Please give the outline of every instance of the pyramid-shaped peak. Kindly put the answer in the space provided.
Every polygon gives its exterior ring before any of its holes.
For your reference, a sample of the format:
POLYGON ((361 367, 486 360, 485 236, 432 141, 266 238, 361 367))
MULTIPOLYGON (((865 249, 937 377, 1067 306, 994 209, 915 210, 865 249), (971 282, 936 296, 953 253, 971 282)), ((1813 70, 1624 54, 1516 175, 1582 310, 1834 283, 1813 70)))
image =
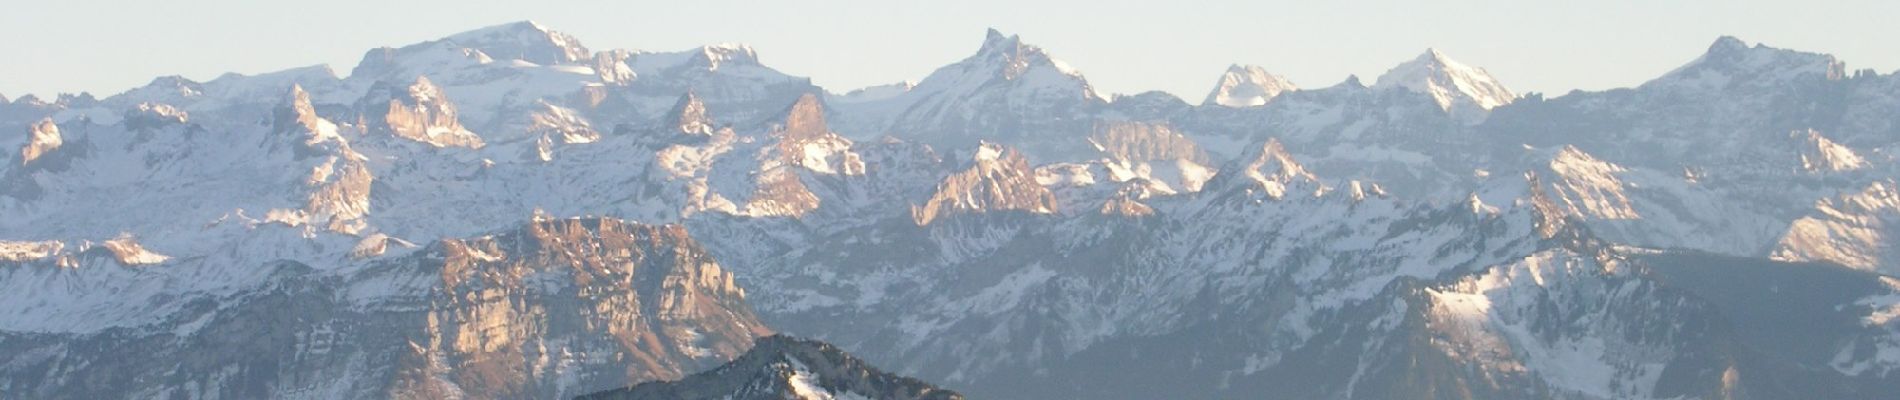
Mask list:
POLYGON ((1272 74, 1260 66, 1234 64, 1230 66, 1217 82, 1215 87, 1204 101, 1204 105, 1218 105, 1230 107, 1243 107, 1263 105, 1283 92, 1297 90, 1297 87, 1283 77, 1272 74))
POLYGON ((1270 138, 1257 146, 1250 147, 1242 155, 1213 178, 1203 190, 1231 193, 1248 193, 1274 199, 1284 198, 1293 186, 1309 187, 1318 183, 1318 178, 1298 163, 1277 138, 1270 138))
POLYGON ((678 132, 696 136, 712 135, 714 127, 713 122, 704 104, 694 91, 689 91, 680 97, 668 115, 670 119, 667 127, 674 129, 678 132))
POLYGON ((801 96, 781 114, 780 125, 781 133, 785 135, 787 140, 803 140, 832 135, 825 119, 825 111, 819 96, 812 93, 806 93, 801 96))
POLYGON ((793 113, 804 112, 823 112, 823 107, 822 102, 819 96, 813 93, 807 92, 798 97, 790 107, 789 112, 793 113))
POLYGON ((1277 138, 1270 138, 1249 154, 1246 172, 1258 179, 1267 178, 1282 182, 1296 178, 1315 179, 1292 155, 1277 138))
POLYGON ((1484 69, 1466 65, 1455 60, 1436 48, 1429 48, 1414 59, 1393 68, 1377 79, 1374 88, 1401 88, 1414 92, 1429 95, 1446 111, 1470 107, 1487 110, 1515 101, 1516 95, 1506 88, 1484 69))

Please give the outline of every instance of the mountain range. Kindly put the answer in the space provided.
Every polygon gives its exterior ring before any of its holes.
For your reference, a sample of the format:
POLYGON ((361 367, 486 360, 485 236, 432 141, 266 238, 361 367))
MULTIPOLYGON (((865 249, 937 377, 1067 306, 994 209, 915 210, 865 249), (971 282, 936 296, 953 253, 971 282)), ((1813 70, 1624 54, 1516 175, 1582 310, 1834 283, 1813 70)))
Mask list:
POLYGON ((1248 398, 1879 399, 1900 394, 1900 224, 1900 159, 1900 74, 1850 69, 1835 57, 1721 38, 1679 68, 1636 87, 1564 94, 1516 93, 1486 71, 1431 48, 1371 81, 1299 86, 1261 66, 1232 65, 1198 105, 1165 93, 1103 94, 1051 51, 991 29, 972 55, 914 81, 839 92, 769 67, 756 49, 732 43, 677 51, 599 50, 534 22, 516 22, 368 52, 346 77, 326 65, 197 81, 172 75, 109 97, 0 98, 0 317, 0 398, 757 398, 1248 398))

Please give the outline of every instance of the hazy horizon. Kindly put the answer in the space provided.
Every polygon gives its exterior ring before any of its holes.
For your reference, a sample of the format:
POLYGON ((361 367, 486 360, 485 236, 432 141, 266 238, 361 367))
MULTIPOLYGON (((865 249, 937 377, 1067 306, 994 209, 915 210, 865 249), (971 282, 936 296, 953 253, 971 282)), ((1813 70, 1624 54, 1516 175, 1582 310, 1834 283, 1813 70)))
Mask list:
POLYGON ((756 49, 765 64, 840 94, 861 87, 921 79, 935 69, 973 53, 989 27, 1020 36, 1080 70, 1103 94, 1130 94, 1160 89, 1197 104, 1229 64, 1260 65, 1306 89, 1331 86, 1354 74, 1367 81, 1432 47, 1464 63, 1485 68, 1515 92, 1561 93, 1634 86, 1692 60, 1719 36, 1733 36, 1754 44, 1836 55, 1852 69, 1873 69, 1887 74, 1900 67, 1900 53, 1886 50, 1900 40, 1900 29, 1884 23, 1880 16, 1900 14, 1900 3, 1861 1, 1791 4, 1764 2, 1708 2, 1529 5, 1491 1, 1441 5, 1175 4, 1153 5, 1129 2, 1011 4, 991 0, 949 5, 845 1, 809 6, 718 1, 683 4, 539 4, 335 1, 301 9, 228 0, 207 0, 160 4, 116 4, 106 8, 84 1, 24 4, 0 19, 0 33, 17 38, 45 37, 55 31, 72 46, 50 46, 46 40, 0 41, 0 52, 20 56, 0 66, 0 92, 9 98, 87 92, 103 98, 144 84, 157 76, 179 75, 202 82, 226 73, 256 74, 325 63, 344 77, 368 49, 417 43, 477 28, 526 19, 574 36, 591 49, 682 50, 705 44, 744 43, 756 49))

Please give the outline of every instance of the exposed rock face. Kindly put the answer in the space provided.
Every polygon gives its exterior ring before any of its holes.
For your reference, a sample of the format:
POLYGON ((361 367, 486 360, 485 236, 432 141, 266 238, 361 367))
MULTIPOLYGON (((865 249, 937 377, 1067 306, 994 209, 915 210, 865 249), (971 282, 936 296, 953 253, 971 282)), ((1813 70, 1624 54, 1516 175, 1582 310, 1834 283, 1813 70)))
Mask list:
POLYGON ((171 257, 146 249, 132 236, 122 236, 101 242, 83 241, 71 246, 61 241, 40 241, 26 242, 0 241, 0 268, 12 263, 14 267, 43 268, 77 268, 88 259, 99 258, 107 259, 123 267, 133 267, 166 263, 171 257))
POLYGON ((1818 201, 1810 215, 1794 220, 1769 256, 1775 260, 1792 261, 1826 261, 1864 270, 1873 270, 1900 274, 1900 268, 1896 268, 1896 258, 1900 258, 1900 248, 1895 248, 1894 239, 1900 232, 1895 222, 1900 222, 1900 186, 1891 181, 1877 181, 1856 193, 1845 193, 1838 197, 1818 201))
POLYGON ((533 156, 542 162, 548 162, 553 160, 554 147, 557 143, 564 145, 592 143, 599 140, 601 136, 587 119, 572 109, 551 104, 544 101, 529 116, 528 135, 536 140, 533 156))
POLYGON ((338 132, 338 125, 317 115, 308 93, 299 85, 293 85, 289 91, 286 99, 274 110, 272 126, 274 135, 288 140, 298 159, 321 155, 328 150, 337 150, 346 145, 338 132))
POLYGON ((382 114, 382 123, 394 136, 438 147, 456 147, 479 148, 485 145, 481 137, 463 127, 457 115, 457 110, 443 92, 426 78, 419 76, 413 84, 407 87, 406 91, 394 93, 387 103, 386 112, 382 114))
POLYGON ((273 220, 291 225, 306 225, 330 231, 354 233, 364 229, 370 206, 370 191, 375 177, 364 156, 353 149, 347 140, 340 135, 336 124, 317 115, 307 93, 299 86, 292 86, 287 101, 276 109, 273 122, 274 132, 268 145, 273 149, 280 143, 291 148, 295 165, 308 171, 299 182, 292 183, 293 187, 306 188, 299 198, 301 207, 295 210, 273 210, 270 215, 273 220))
POLYGON ((146 249, 134 238, 127 235, 102 242, 100 246, 112 254, 114 259, 122 265, 129 266, 159 264, 169 261, 170 257, 146 249))
POLYGON ((1162 183, 1168 192, 1183 193, 1199 191, 1205 183, 1216 174, 1210 158, 1193 140, 1164 123, 1122 121, 1097 123, 1095 130, 1087 140, 1106 156, 1103 160, 1113 172, 1111 180, 1118 182, 1139 178, 1162 183))
POLYGON ((915 223, 921 226, 948 215, 960 213, 977 213, 1012 210, 1051 215, 1058 210, 1056 197, 1050 190, 1039 183, 1026 158, 1015 150, 991 143, 983 143, 976 149, 971 167, 943 179, 938 185, 936 190, 924 204, 912 207, 912 216, 915 223))
POLYGON ((181 125, 189 122, 189 113, 176 107, 164 103, 142 102, 135 107, 126 111, 124 118, 124 123, 128 129, 137 130, 143 130, 175 125, 181 125))
POLYGON ((709 136, 713 133, 714 127, 712 120, 708 114, 705 105, 695 92, 689 91, 681 97, 669 113, 667 126, 671 128, 676 132, 688 136, 709 136))
POLYGON ((1866 167, 1867 161, 1851 149, 1822 136, 1819 131, 1809 130, 1791 132, 1790 136, 1798 140, 1800 156, 1800 168, 1804 171, 1811 173, 1823 173, 1840 172, 1856 170, 1866 167))
POLYGON ((194 304, 157 327, 163 334, 137 334, 140 329, 118 328, 90 334, 0 333, 0 376, 10 383, 0 390, 8 398, 192 397, 197 398, 562 398, 658 379, 674 379, 736 358, 769 331, 757 320, 731 276, 677 226, 648 226, 607 219, 540 220, 492 235, 440 241, 410 255, 377 262, 365 268, 318 269, 287 261, 259 267, 271 270, 269 282, 223 299, 196 297, 179 300, 194 304), (81 385, 69 377, 122 377, 81 385))
MULTIPOLYGON (((745 199, 738 212, 753 216, 801 217, 819 207, 821 200, 808 185, 806 174, 846 177, 860 176, 865 173, 865 166, 860 156, 851 150, 852 142, 831 131, 825 121, 823 108, 816 95, 808 94, 800 97, 754 146, 750 151, 756 158, 729 160, 725 166, 741 162, 756 166, 743 177, 730 173, 720 179, 728 196, 745 199)), ((684 102, 680 121, 690 121, 695 113, 690 102, 684 102)), ((697 128, 699 123, 681 122, 680 129, 697 128)))
POLYGON ((863 175, 865 166, 859 155, 851 150, 852 142, 831 131, 825 121, 824 110, 816 95, 808 94, 801 97, 791 106, 783 120, 770 134, 779 141, 777 149, 780 155, 789 159, 790 164, 823 174, 863 175))
POLYGON ((28 141, 20 150, 19 167, 30 165, 41 158, 58 149, 63 143, 58 126, 48 117, 30 126, 28 133, 28 141))
POLYGON ((629 84, 637 78, 637 73, 625 62, 632 56, 631 52, 623 50, 600 51, 594 55, 592 67, 600 80, 604 83, 616 85, 624 85, 629 84))
POLYGON ((1099 212, 1105 215, 1132 217, 1152 216, 1155 212, 1154 208, 1141 202, 1153 194, 1140 182, 1130 182, 1123 185, 1107 200, 1101 206, 1099 212))
POLYGON ((83 143, 68 143, 68 139, 61 134, 59 126, 50 118, 44 118, 28 126, 26 141, 21 147, 13 164, 0 169, 0 196, 26 200, 38 198, 44 191, 41 181, 33 176, 38 171, 50 171, 57 172, 67 169, 84 150, 83 143))
POLYGON ((688 400, 778 400, 782 399, 825 400, 836 399, 947 400, 962 399, 961 394, 914 379, 883 372, 863 361, 827 343, 775 335, 759 339, 750 351, 724 366, 675 381, 646 383, 629 388, 595 393, 577 398, 588 400, 688 400))

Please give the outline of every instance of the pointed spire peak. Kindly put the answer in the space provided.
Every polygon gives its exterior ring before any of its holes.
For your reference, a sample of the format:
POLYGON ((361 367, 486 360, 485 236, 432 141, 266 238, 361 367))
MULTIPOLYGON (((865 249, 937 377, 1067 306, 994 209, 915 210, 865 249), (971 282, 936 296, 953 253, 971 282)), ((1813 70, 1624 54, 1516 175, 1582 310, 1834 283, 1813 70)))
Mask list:
POLYGON ((994 43, 1007 40, 1011 38, 993 27, 987 29, 985 43, 994 43))
MULTIPOLYGON (((824 107, 820 97, 812 93, 805 93, 798 98, 781 116, 773 130, 773 134, 788 143, 797 142, 824 141, 830 139, 842 140, 831 131, 826 121, 824 107)), ((807 163, 808 166, 816 163, 807 163)))
POLYGON ((1000 53, 1011 54, 1018 53, 1023 46, 1021 39, 1019 35, 1006 35, 994 28, 990 28, 987 32, 985 41, 980 51, 982 53, 1000 53))
POLYGON ((668 115, 671 119, 668 127, 685 134, 696 136, 710 136, 713 132, 713 122, 704 104, 692 89, 684 93, 668 115))
POLYGON ((821 98, 812 92, 803 94, 792 103, 782 115, 784 123, 789 126, 797 123, 808 122, 824 123, 824 107, 821 98))
POLYGON ((287 98, 286 105, 299 116, 306 115, 314 115, 314 108, 311 102, 309 95, 301 85, 293 83, 287 93, 287 98))

